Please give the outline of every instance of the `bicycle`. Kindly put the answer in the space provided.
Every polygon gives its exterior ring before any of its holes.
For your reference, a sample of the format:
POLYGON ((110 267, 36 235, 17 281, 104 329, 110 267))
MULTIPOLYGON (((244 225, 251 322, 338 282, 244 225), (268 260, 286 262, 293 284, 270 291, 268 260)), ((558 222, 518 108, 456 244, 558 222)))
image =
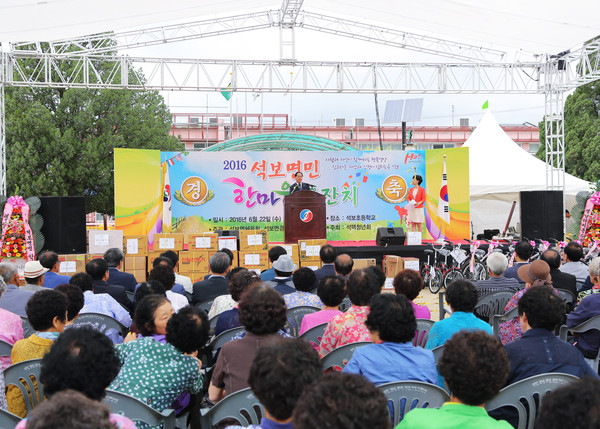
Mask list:
MULTIPOLYGON (((465 253, 462 249, 460 244, 455 244, 451 242, 447 241, 447 243, 453 247, 453 248, 449 255, 452 257, 452 262, 443 272, 443 283, 445 288, 455 280, 463 279, 464 276, 461 270, 461 264, 465 262, 468 259, 465 253)), ((447 263, 447 257, 446 259, 446 265, 447 263)))
POLYGON ((472 241, 467 239, 466 241, 470 243, 469 252, 467 252, 467 258, 461 265, 461 271, 464 278, 474 281, 485 280, 488 278, 488 272, 485 263, 489 255, 494 248, 495 242, 489 243, 487 252, 480 248, 481 242, 479 241, 472 241))
POLYGON ((450 242, 446 242, 437 249, 434 244, 430 244, 431 249, 426 249, 425 253, 427 257, 427 262, 422 264, 420 271, 421 275, 428 287, 431 293, 438 293, 442 287, 447 287, 453 281, 463 277, 460 271, 460 265, 453 257, 452 264, 448 265, 448 258, 454 251, 457 258, 460 258, 458 252, 465 257, 459 245, 455 245, 450 242), (447 243, 455 248, 452 251, 445 247, 447 243), (437 257, 441 254, 444 258, 443 262, 437 257), (433 254, 433 263, 430 261, 433 254))

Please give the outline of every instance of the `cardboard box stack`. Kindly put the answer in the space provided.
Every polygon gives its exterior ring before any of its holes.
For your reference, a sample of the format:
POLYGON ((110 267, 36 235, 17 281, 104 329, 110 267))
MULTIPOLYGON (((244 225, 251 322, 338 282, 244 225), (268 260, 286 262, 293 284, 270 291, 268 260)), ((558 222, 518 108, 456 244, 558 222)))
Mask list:
POLYGON ((148 255, 148 239, 146 235, 128 235, 123 237, 123 249, 125 256, 144 256, 144 257, 148 255))
POLYGON ((163 251, 149 251, 148 254, 147 261, 147 265, 148 273, 152 268, 154 259, 155 259, 160 256, 161 253, 163 253, 163 251))
POLYGON ((403 258, 399 256, 393 255, 383 255, 383 269, 385 274, 387 278, 392 278, 396 276, 399 272, 405 269, 409 269, 414 270, 418 272, 420 271, 420 262, 418 258, 414 258, 408 257, 403 258))
POLYGON ((404 269, 408 269, 420 272, 420 262, 419 258, 409 257, 405 257, 404 259, 403 257, 404 265, 404 269))
POLYGON ((162 252, 169 250, 178 251, 183 250, 184 246, 184 233, 169 233, 167 234, 154 234, 154 244, 153 249, 155 252, 160 250, 162 252))
POLYGON ((70 254, 68 255, 59 255, 59 274, 64 275, 71 275, 82 272, 85 272, 86 256, 85 254, 70 254))
POLYGON ((218 243, 219 238, 217 233, 208 233, 207 232, 200 234, 189 234, 187 244, 188 242, 188 250, 212 250, 213 252, 219 250, 218 243))
POLYGON ((197 277, 204 277, 209 271, 209 258, 215 252, 212 250, 208 250, 200 249, 202 250, 192 249, 194 250, 183 251, 179 253, 179 273, 190 278, 192 280, 197 277))
POLYGON ((239 230, 240 246, 239 250, 242 251, 252 250, 253 251, 268 251, 268 237, 267 230, 239 230))
POLYGON ((123 244, 123 230, 88 230, 88 254, 104 254, 104 252, 110 248, 122 248, 123 244))
POLYGON ((353 259, 354 263, 353 268, 353 270, 357 270, 367 268, 367 267, 376 265, 376 261, 375 258, 367 258, 365 259, 353 259))
POLYGON ((86 265, 90 260, 96 259, 103 258, 103 254, 86 254, 85 257, 85 261, 86 265))
POLYGON ((314 239, 310 240, 298 240, 299 254, 299 258, 301 263, 310 262, 320 262, 319 254, 320 250, 323 245, 327 244, 327 240, 323 239, 314 239))
POLYGON ((252 250, 247 250, 245 251, 240 251, 239 253, 240 265, 247 268, 249 270, 253 270, 259 273, 269 268, 268 251, 252 250))
POLYGON ((146 281, 147 277, 147 256, 125 256, 123 270, 128 273, 133 274, 139 284, 140 283, 146 281))
POLYGON ((240 230, 240 240, 239 265, 258 272, 258 273, 269 268, 268 249, 268 235, 266 230, 240 230))
POLYGON ((392 255, 383 255, 383 270, 387 278, 391 278, 395 277, 398 273, 404 269, 404 260, 400 256, 392 255))

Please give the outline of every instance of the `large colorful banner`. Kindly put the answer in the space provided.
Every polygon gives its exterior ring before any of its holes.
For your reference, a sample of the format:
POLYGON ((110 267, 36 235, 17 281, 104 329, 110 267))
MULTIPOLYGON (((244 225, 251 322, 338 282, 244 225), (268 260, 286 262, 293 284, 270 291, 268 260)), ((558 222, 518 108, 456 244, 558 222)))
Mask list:
MULTIPOLYGON (((314 186, 316 191, 325 195, 327 210, 327 239, 331 241, 351 241, 374 240, 379 227, 406 227, 407 197, 413 176, 417 174, 423 177, 422 185, 427 194, 425 208, 427 231, 424 238, 465 238, 470 236, 469 219, 469 196, 468 149, 458 148, 423 151, 337 152, 167 152, 160 153, 160 166, 156 162, 156 157, 146 158, 151 166, 140 167, 140 156, 117 149, 115 153, 115 194, 116 226, 127 234, 131 225, 137 225, 130 218, 148 210, 149 205, 162 212, 162 232, 194 233, 222 229, 268 229, 270 241, 280 242, 284 240, 283 199, 294 182, 294 172, 303 172, 303 181, 314 186), (155 168, 161 189, 158 197, 151 201, 156 194, 156 184, 141 180, 131 184, 136 169, 145 170, 155 168), (145 204, 136 204, 137 214, 118 202, 128 202, 132 193, 137 201, 140 197, 139 189, 146 186, 153 190, 143 193, 148 199, 145 204), (130 180, 126 184, 116 178, 125 176, 130 180), (129 170, 127 174, 119 172, 121 168, 129 170)), ((146 227, 147 233, 156 232, 156 222, 153 227, 146 227)))

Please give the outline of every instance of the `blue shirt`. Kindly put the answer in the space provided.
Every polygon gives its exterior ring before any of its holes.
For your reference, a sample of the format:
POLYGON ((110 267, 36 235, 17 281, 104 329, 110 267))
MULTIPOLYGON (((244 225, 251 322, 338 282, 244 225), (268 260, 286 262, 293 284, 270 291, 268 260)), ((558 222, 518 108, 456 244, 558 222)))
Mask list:
POLYGON ((184 286, 178 283, 175 283, 171 290, 172 290, 172 292, 180 294, 184 296, 186 296, 186 292, 184 286))
POLYGON ((60 275, 52 271, 45 272, 43 287, 53 289, 57 286, 61 284, 68 284, 71 277, 67 275, 60 275))
POLYGON ((399 381, 421 381, 434 384, 437 382, 437 372, 433 353, 420 347, 413 346, 411 342, 404 343, 384 342, 379 344, 370 344, 356 349, 348 363, 342 372, 359 374, 365 377, 377 385, 384 383, 399 381))
POLYGON ((557 338, 552 331, 541 328, 532 328, 525 332, 522 338, 504 346, 508 355, 511 369, 506 384, 508 385, 520 380, 539 374, 557 372, 571 374, 580 378, 587 376, 598 378, 598 374, 592 369, 578 350, 568 343, 557 338))
POLYGON ((493 333, 492 327, 487 323, 479 319, 472 313, 456 311, 449 318, 438 321, 431 328, 425 348, 428 349, 432 349, 441 345, 442 345, 456 333, 464 329, 477 330, 482 330, 492 335, 493 333))
POLYGON ((227 310, 219 314, 216 325, 214 335, 216 336, 225 331, 231 329, 242 326, 239 320, 239 312, 237 308, 233 308, 235 309, 227 310))
MULTIPOLYGON (((576 348, 556 337, 553 332, 542 328, 532 328, 525 332, 521 338, 504 346, 509 358, 510 372, 506 382, 507 386, 516 382, 535 375, 554 372, 570 374, 580 378, 587 376, 598 379, 598 374, 591 368, 582 355, 576 348)), ((489 415, 498 420, 501 419, 509 422, 517 428, 518 418, 517 410, 512 407, 501 407, 494 410, 489 411, 489 415)))
POLYGON ((263 282, 271 280, 275 277, 275 272, 273 268, 266 270, 260 274, 260 277, 263 282))
MULTIPOLYGON (((591 318, 600 314, 600 293, 596 293, 585 297, 571 313, 567 315, 567 320, 566 325, 571 328, 579 325, 591 318)), ((583 353, 586 358, 595 359, 598 353, 598 350, 600 346, 600 331, 593 329, 578 335, 577 340, 576 347, 583 353)))
POLYGON ((28 317, 25 310, 26 304, 30 297, 35 293, 27 290, 23 290, 15 285, 11 284, 7 284, 5 293, 0 298, 0 307, 8 311, 23 317, 28 317))

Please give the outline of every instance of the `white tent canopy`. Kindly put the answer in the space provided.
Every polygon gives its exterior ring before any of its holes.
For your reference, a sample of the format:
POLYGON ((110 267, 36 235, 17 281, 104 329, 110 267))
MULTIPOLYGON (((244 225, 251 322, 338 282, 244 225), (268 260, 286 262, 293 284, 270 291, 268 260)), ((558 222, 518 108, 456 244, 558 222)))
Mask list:
MULTIPOLYGON (((503 229, 508 218, 512 202, 516 200, 517 204, 510 226, 515 226, 519 221, 520 206, 519 191, 546 190, 546 164, 521 148, 506 134, 488 110, 473 133, 465 143, 463 147, 469 147, 469 153, 471 212, 471 220, 475 234, 482 233, 484 229, 503 229)), ((590 190, 590 183, 565 173, 565 186, 566 206, 570 207, 574 202, 576 193, 590 190)))

